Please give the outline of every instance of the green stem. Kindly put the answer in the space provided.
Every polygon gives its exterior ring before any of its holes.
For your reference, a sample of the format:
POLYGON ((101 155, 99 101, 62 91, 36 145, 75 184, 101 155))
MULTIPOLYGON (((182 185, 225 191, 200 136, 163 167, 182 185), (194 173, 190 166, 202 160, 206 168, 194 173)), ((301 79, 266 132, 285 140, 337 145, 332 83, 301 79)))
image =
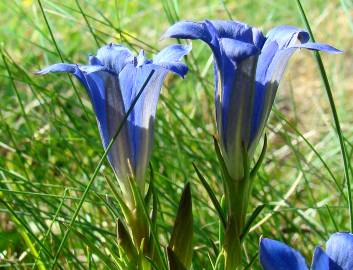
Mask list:
POLYGON ((241 245, 241 236, 243 229, 245 225, 246 214, 248 206, 250 193, 251 193, 251 184, 252 182, 250 178, 246 178, 238 180, 232 179, 228 180, 227 190, 225 194, 227 201, 228 215, 227 224, 224 237, 224 243, 223 247, 225 255, 225 270, 238 269, 241 265, 242 252, 241 245))
POLYGON ((152 70, 138 93, 131 104, 130 108, 126 113, 115 134, 111 140, 100 160, 83 194, 73 215, 71 219, 68 227, 66 231, 60 244, 54 259, 51 269, 54 269, 57 263, 59 256, 64 244, 66 241, 73 225, 85 200, 86 197, 95 179, 98 174, 100 169, 112 146, 120 132, 126 122, 129 115, 137 102, 143 91, 146 87, 150 79, 156 70, 152 70))
MULTIPOLYGON (((346 179, 347 185, 348 200, 349 208, 350 222, 351 232, 353 232, 353 207, 351 189, 351 185, 349 171, 349 163, 346 149, 338 115, 335 104, 333 96, 326 72, 320 55, 318 52, 315 52, 315 56, 324 84, 328 98, 330 106, 334 120, 336 130, 339 140, 341 151, 341 153, 344 165, 344 174, 346 179)), ((313 42, 315 42, 315 38, 311 29, 304 10, 300 0, 297 0, 297 3, 307 29, 313 42)))

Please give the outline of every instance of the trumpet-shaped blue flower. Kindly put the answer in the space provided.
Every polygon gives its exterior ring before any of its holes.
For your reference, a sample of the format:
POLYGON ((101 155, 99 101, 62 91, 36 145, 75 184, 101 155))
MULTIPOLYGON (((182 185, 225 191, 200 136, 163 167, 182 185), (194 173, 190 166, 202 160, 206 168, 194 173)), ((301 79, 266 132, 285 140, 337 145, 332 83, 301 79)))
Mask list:
POLYGON ((289 59, 296 49, 301 48, 337 53, 341 51, 325 44, 309 42, 309 34, 304 30, 290 26, 281 26, 273 28, 265 37, 260 30, 237 21, 222 21, 218 20, 210 21, 206 20, 201 22, 181 21, 170 27, 164 35, 166 37, 189 39, 199 39, 207 43, 214 55, 216 121, 222 152, 230 174, 234 178, 241 178, 243 174, 242 161, 242 146, 246 148, 251 159, 265 126, 272 106, 279 83, 289 59))
POLYGON ((179 60, 191 50, 191 46, 172 45, 162 50, 151 61, 145 57, 142 49, 137 57, 127 48, 120 45, 110 44, 99 49, 96 56, 90 56, 88 65, 81 65, 61 63, 50 66, 38 72, 38 74, 45 74, 51 72, 67 72, 76 76, 85 88, 89 96, 95 112, 103 145, 105 149, 113 137, 139 91, 152 71, 155 71, 128 117, 126 122, 108 154, 108 159, 116 174, 123 192, 129 193, 128 177, 134 177, 142 191, 144 187, 144 176, 150 157, 153 138, 153 127, 157 104, 161 88, 166 75, 170 71, 182 77, 187 73, 188 67, 179 60))
MULTIPOLYGON (((320 246, 316 247, 313 258, 311 268, 313 270, 353 270, 353 234, 340 232, 338 233, 334 233, 329 239, 326 244, 326 252, 320 246)), ((281 242, 265 238, 262 238, 260 242, 260 262, 264 270, 307 270, 308 268, 302 255, 297 251, 281 242)))

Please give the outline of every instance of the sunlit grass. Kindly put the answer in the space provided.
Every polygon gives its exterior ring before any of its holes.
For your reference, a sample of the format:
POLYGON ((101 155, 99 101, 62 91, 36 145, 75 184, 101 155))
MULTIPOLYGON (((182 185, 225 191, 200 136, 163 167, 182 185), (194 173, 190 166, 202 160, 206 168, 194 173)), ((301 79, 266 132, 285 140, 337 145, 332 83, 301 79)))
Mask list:
MULTIPOLYGON (((150 55, 171 41, 160 41, 160 36, 172 22, 180 19, 229 18, 238 19, 261 27, 265 32, 275 25, 284 24, 304 26, 295 1, 252 0, 230 1, 75 1, 57 1, 47 0, 41 2, 48 22, 47 26, 37 1, 1 1, 0 36, 2 57, 0 61, 0 221, 0 267, 27 269, 43 264, 49 269, 65 232, 81 197, 103 153, 93 113, 84 89, 74 80, 75 89, 69 81, 60 76, 36 77, 33 73, 41 67, 60 61, 58 50, 66 62, 86 62, 88 54, 95 53, 98 46, 111 42, 122 43, 137 51, 142 47, 150 55), (35 259, 35 254, 40 254, 40 259, 35 259), (54 35, 48 31, 48 24, 54 35)), ((344 168, 340 153, 340 148, 326 95, 314 57, 308 52, 295 56, 287 69, 267 131, 269 147, 265 162, 258 175, 253 192, 252 206, 263 204, 267 205, 255 222, 246 244, 248 262, 256 252, 260 234, 288 242, 310 258, 314 246, 324 242, 331 233, 337 230, 349 230, 348 204, 344 182, 344 168)), ((216 259, 218 224, 217 215, 192 166, 194 161, 217 192, 221 190, 220 174, 214 154, 212 136, 215 132, 213 108, 213 72, 209 49, 200 42, 194 41, 192 54, 186 58, 191 71, 183 81, 171 76, 166 82, 158 108, 155 132, 155 144, 151 163, 159 196, 158 231, 170 233, 184 182, 190 181, 193 195, 195 231, 193 269, 212 269, 210 261, 216 259)), ((114 177, 109 165, 105 162, 90 189, 59 257, 59 266, 64 269, 102 269, 113 266, 116 253, 115 218, 121 214, 103 177, 114 177)), ((322 56, 333 93, 350 161, 353 153, 352 88, 352 5, 346 0, 326 1, 302 1, 316 39, 332 44, 344 51, 344 55, 331 57, 322 56)), ((164 245, 168 239, 159 239, 164 245)))

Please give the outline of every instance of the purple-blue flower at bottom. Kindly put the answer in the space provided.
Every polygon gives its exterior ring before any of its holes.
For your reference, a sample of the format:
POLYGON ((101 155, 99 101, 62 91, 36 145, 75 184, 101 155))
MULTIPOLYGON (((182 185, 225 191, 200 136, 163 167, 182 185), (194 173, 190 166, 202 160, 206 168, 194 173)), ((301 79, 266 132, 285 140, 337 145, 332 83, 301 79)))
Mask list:
POLYGON ((82 65, 62 63, 54 64, 36 73, 45 74, 55 72, 65 72, 73 74, 85 88, 89 96, 95 112, 103 145, 106 149, 140 90, 152 71, 154 71, 145 88, 128 117, 126 122, 108 153, 108 159, 118 179, 123 194, 129 193, 129 177, 134 177, 139 187, 144 191, 144 175, 149 162, 152 145, 154 120, 160 91, 166 75, 170 71, 182 77, 187 73, 188 67, 179 60, 191 50, 191 46, 173 45, 169 46, 161 51, 151 60, 146 58, 142 49, 139 55, 135 55, 126 47, 114 44, 110 44, 99 49, 96 56, 90 56, 88 65, 82 65))
MULTIPOLYGON (((353 234, 343 232, 333 233, 326 243, 326 252, 319 246, 315 249, 311 267, 312 270, 353 270, 353 234)), ((264 270, 308 270, 304 257, 297 251, 283 243, 282 242, 266 238, 262 238, 260 242, 260 262, 264 270)))

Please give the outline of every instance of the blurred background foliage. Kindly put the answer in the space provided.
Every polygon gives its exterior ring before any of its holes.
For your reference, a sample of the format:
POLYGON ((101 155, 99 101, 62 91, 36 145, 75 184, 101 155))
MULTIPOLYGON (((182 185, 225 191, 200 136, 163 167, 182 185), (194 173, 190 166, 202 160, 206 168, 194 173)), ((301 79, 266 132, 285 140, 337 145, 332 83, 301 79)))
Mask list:
MULTIPOLYGON (((41 263, 49 267, 77 203, 103 152, 94 116, 86 93, 74 78, 71 82, 66 75, 35 76, 34 72, 50 64, 58 62, 86 63, 88 55, 94 54, 99 46, 112 42, 124 44, 137 52, 142 48, 150 56, 175 40, 160 40, 162 33, 174 22, 181 19, 199 20, 208 19, 236 19, 261 28, 265 33, 274 26, 284 24, 304 26, 295 1, 281 0, 192 0, 130 1, 126 0, 104 1, 69 0, 15 1, 5 0, 0 2, 0 191, 0 269, 30 269, 41 263)), ((286 241, 310 258, 314 247, 324 242, 333 231, 349 229, 347 200, 342 192, 345 188, 340 150, 326 96, 312 52, 300 51, 291 61, 281 85, 267 130, 269 146, 268 153, 253 190, 252 206, 267 204, 257 219, 245 245, 246 255, 244 266, 256 253, 260 235, 286 241)), ((221 197, 220 173, 214 152, 212 136, 215 132, 213 100, 213 70, 211 53, 208 47, 199 41, 193 41, 193 52, 185 59, 191 70, 184 80, 172 75, 168 77, 158 107, 152 165, 159 197, 158 228, 162 244, 168 241, 161 236, 169 235, 184 182, 190 181, 193 195, 195 228, 193 269, 212 269, 218 247, 217 241, 218 223, 217 216, 192 167, 192 161, 201 169, 209 182, 221 197)), ((350 160, 353 154, 353 108, 352 104, 353 90, 353 4, 348 0, 302 0, 303 5, 317 41, 331 44, 344 51, 343 55, 322 55, 334 94, 350 160)), ((113 177, 111 167, 106 163, 89 194, 60 256, 60 267, 67 269, 110 269, 116 255, 115 219, 120 214, 103 177, 113 177)), ((253 267, 259 269, 257 261, 253 267)))

